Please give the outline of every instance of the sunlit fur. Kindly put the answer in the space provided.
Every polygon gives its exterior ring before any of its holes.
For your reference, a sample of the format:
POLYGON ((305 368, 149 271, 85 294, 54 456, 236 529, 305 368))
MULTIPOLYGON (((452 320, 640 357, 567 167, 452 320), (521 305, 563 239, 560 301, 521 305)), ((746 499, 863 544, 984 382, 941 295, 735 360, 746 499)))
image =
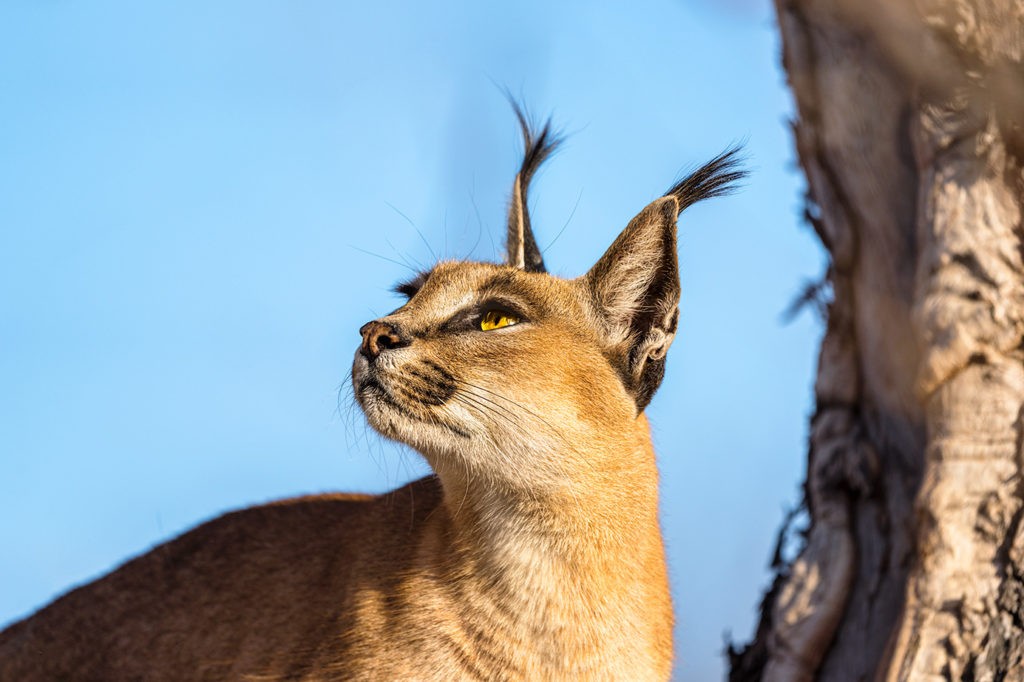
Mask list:
MULTIPOLYGON (((526 679, 600 677, 651 679, 667 677, 671 658, 671 614, 657 514, 657 475, 645 420, 610 362, 604 323, 594 309, 587 279, 565 281, 504 266, 451 262, 437 265, 409 303, 383 319, 415 337, 414 343, 381 356, 373 367, 357 354, 352 381, 369 422, 385 436, 410 444, 424 455, 441 478, 446 514, 473 560, 461 583, 475 598, 448 606, 503 642, 495 658, 514 661, 526 679), (442 331, 447 320, 461 311, 494 300, 515 304, 524 321, 493 331, 442 331), (455 389, 442 405, 419 398, 446 381, 455 389), (387 394, 363 388, 368 372, 387 394)), ((511 672, 481 659, 473 664, 491 675, 511 672)))
POLYGON ((398 288, 410 299, 394 312, 367 325, 352 368, 352 389, 371 426, 386 437, 407 444, 424 456, 436 474, 381 496, 328 495, 295 499, 226 514, 162 545, 0 633, 0 680, 659 680, 669 678, 672 662, 672 614, 658 514, 658 478, 644 408, 662 379, 666 350, 676 333, 679 295, 674 221, 682 207, 719 192, 738 176, 730 153, 716 159, 638 214, 589 273, 568 281, 547 275, 529 230, 524 183, 517 180, 506 265, 444 261, 398 288), (484 331, 480 319, 491 309, 513 314, 518 323, 484 331))

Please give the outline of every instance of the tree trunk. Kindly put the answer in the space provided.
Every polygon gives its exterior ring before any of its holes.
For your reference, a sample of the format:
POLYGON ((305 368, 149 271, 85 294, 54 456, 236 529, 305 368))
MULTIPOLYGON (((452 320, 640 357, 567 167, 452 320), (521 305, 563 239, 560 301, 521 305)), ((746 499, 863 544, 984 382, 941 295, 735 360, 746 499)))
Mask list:
POLYGON ((731 681, 870 680, 1024 680, 1024 233, 1024 3, 1019 0, 776 0, 786 68, 799 112, 794 131, 799 160, 808 178, 807 216, 832 258, 827 278, 833 292, 815 387, 817 406, 811 424, 805 499, 810 522, 799 556, 779 565, 754 641, 741 650, 730 649, 731 681))

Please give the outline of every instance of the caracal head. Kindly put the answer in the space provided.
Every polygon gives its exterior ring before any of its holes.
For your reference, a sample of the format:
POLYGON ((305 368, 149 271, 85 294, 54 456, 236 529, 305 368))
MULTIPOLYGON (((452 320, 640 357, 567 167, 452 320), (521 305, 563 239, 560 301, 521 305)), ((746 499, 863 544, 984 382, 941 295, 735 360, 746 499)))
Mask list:
POLYGON ((517 108, 527 151, 514 185, 510 211, 505 264, 447 261, 396 287, 409 301, 397 310, 363 326, 352 372, 354 393, 371 426, 386 437, 405 443, 423 453, 435 470, 536 492, 601 468, 600 455, 629 439, 663 376, 666 352, 676 333, 680 291, 676 252, 676 220, 680 211, 698 200, 725 193, 743 174, 737 167, 735 148, 715 158, 637 214, 589 273, 569 281, 546 274, 526 210, 527 188, 534 171, 557 145, 548 125, 534 135, 517 108))

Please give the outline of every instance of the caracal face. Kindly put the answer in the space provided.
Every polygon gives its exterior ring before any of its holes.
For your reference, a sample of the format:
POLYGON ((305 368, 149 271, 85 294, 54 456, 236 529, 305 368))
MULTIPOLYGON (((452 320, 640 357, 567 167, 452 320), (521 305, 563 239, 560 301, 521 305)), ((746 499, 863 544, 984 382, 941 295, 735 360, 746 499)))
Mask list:
POLYGON ((636 417, 636 405, 613 366, 614 350, 595 311, 587 279, 565 280, 504 265, 445 261, 397 288, 410 298, 401 308, 363 327, 364 341, 355 354, 352 377, 355 395, 371 426, 384 436, 406 443, 425 454, 434 466, 458 466, 470 473, 510 484, 555 485, 594 463, 572 446, 613 425, 636 417))

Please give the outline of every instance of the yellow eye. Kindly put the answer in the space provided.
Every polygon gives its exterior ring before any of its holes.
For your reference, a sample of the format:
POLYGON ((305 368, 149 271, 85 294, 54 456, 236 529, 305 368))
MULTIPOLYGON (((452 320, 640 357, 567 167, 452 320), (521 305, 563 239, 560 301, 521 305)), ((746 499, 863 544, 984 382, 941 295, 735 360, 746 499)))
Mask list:
POLYGON ((485 331, 510 326, 516 324, 520 321, 518 317, 510 313, 491 310, 484 314, 480 323, 481 330, 485 331))

